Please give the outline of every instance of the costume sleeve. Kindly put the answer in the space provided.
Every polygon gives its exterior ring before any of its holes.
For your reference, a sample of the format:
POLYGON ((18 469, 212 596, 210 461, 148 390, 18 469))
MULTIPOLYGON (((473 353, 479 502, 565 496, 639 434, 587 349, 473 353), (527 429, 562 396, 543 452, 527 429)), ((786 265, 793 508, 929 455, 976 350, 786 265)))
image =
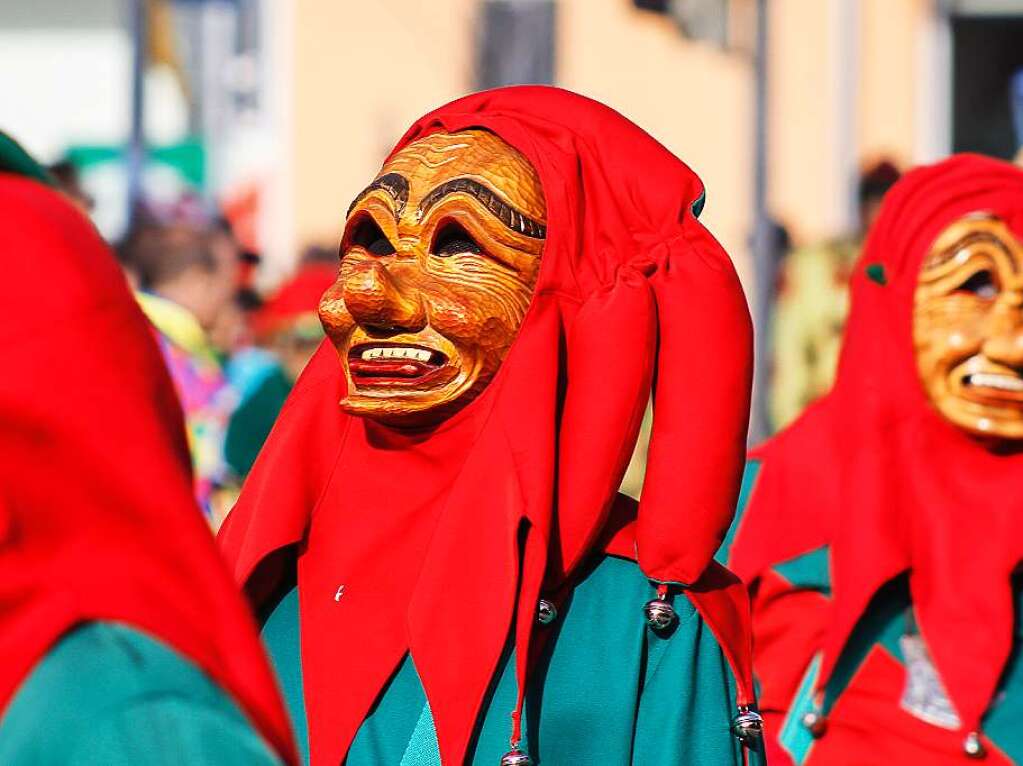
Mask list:
POLYGON ((201 704, 184 697, 165 697, 154 699, 145 699, 104 716, 75 746, 67 766, 176 766, 183 763, 192 766, 280 766, 280 762, 248 724, 237 715, 226 710, 201 704))
POLYGON ((28 764, 46 766, 276 766, 280 763, 227 692, 184 656, 140 630, 114 623, 86 623, 63 637, 27 676, 0 719, 0 764, 28 764))

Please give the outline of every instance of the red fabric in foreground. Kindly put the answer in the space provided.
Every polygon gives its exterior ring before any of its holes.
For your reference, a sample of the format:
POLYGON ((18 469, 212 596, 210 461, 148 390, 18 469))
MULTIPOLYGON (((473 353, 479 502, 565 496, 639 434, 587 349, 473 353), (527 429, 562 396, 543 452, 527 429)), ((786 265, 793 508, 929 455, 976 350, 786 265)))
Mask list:
POLYGON ((0 432, 0 713, 6 707, 23 679, 58 639, 78 622, 98 620, 126 623, 164 641, 196 663, 231 695, 266 739, 287 763, 297 762, 286 715, 246 605, 226 571, 192 494, 189 461, 181 410, 152 334, 114 259, 89 222, 56 192, 28 179, 0 174, 0 251, 4 268, 0 291, 4 320, 0 330, 0 432))
POLYGON ((306 702, 313 764, 337 764, 405 650, 410 650, 433 710, 442 760, 461 764, 476 718, 510 631, 515 633, 521 694, 540 591, 553 592, 594 550, 636 439, 653 378, 657 379, 653 441, 635 535, 640 567, 652 579, 693 583, 701 579, 732 517, 743 458, 751 369, 751 329, 746 303, 729 257, 691 213, 703 186, 691 170, 638 127, 602 104, 552 87, 515 87, 476 94, 453 102, 416 122, 397 147, 430 133, 480 127, 491 130, 528 157, 539 174, 547 201, 548 233, 536 293, 512 350, 484 394, 438 431, 413 436, 345 417, 336 407, 345 387, 336 353, 325 343, 300 379, 221 534, 224 549, 257 603, 271 593, 289 565, 283 547, 297 545, 306 702))
POLYGON ((851 310, 834 390, 789 428, 751 454, 763 464, 730 558, 737 573, 750 583, 772 565, 830 543, 834 600, 823 640, 822 684, 827 679, 850 633, 880 585, 907 569, 919 626, 966 731, 975 730, 990 701, 1012 646, 1014 619, 1010 576, 1023 556, 1019 519, 1023 517, 1023 455, 997 455, 942 419, 927 400, 917 375, 912 337, 913 296, 922 259, 941 230, 967 213, 986 210, 1002 218, 1023 237, 1023 171, 1007 163, 965 154, 909 173, 887 195, 853 275, 851 310), (883 264, 887 286, 869 280, 865 270, 871 264, 883 264))

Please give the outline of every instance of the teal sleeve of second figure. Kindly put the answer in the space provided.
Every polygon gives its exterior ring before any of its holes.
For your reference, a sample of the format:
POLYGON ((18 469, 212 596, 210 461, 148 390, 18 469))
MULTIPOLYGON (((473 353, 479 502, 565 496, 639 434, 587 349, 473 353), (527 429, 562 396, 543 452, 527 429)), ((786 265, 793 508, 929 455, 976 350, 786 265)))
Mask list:
POLYGON ((104 716, 73 747, 66 766, 182 766, 279 766, 280 762, 247 724, 217 708, 206 707, 186 698, 165 698, 142 701, 104 716))
POLYGON ((139 766, 232 766, 236 765, 268 766, 279 763, 229 694, 186 657, 140 630, 114 623, 87 623, 69 632, 38 662, 14 695, 0 721, 0 763, 4 766, 139 766))

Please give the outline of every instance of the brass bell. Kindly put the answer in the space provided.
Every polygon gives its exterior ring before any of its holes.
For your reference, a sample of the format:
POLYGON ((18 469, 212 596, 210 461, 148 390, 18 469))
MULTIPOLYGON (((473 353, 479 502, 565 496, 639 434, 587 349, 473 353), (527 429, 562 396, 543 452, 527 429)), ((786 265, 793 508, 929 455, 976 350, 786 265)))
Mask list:
POLYGON ((806 713, 801 720, 802 724, 810 733, 815 738, 819 738, 824 735, 827 727, 827 722, 825 717, 817 712, 812 711, 806 713))
POLYGON ((538 622, 542 625, 548 625, 556 619, 558 614, 556 607, 553 603, 545 599, 540 599, 538 606, 538 622))
POLYGON ((982 759, 986 757, 986 749, 981 740, 978 732, 974 731, 968 734, 963 743, 963 751, 970 759, 982 759))
POLYGON ((733 734, 741 741, 748 744, 751 744, 762 736, 763 726, 763 717, 748 707, 742 706, 732 722, 731 729, 733 734))
POLYGON ((672 606, 666 602, 663 598, 658 598, 647 602, 644 607, 644 611, 648 625, 655 630, 659 631, 664 630, 671 626, 676 621, 676 613, 672 606))
POLYGON ((500 761, 500 766, 532 766, 532 761, 530 757, 517 748, 515 748, 503 755, 500 761))

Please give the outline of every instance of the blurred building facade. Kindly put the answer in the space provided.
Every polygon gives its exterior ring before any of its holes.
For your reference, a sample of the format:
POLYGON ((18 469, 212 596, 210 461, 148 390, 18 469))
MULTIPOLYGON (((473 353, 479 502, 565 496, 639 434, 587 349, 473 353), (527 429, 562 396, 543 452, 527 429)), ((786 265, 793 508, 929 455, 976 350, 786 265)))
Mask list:
MULTIPOLYGON (((698 171, 708 186, 707 222, 735 256, 747 286, 753 280, 747 245, 752 220, 753 30, 757 0, 387 0, 369 3, 322 0, 37 0, 0 6, 0 123, 48 162, 74 147, 120 147, 130 130, 131 4, 142 1, 153 16, 169 19, 172 29, 150 35, 151 65, 146 78, 146 140, 187 153, 190 138, 201 146, 199 178, 180 151, 165 162, 213 199, 250 200, 256 237, 268 256, 270 281, 287 272, 303 243, 336 240, 346 205, 409 122, 428 109, 494 80, 550 81, 605 101, 641 124, 698 171), (691 10, 724 12, 727 45, 691 39, 674 18, 691 10)), ((855 174, 861 163, 884 155, 903 165, 934 159, 952 150, 971 148, 1011 156, 1012 127, 1006 79, 1023 65, 1023 0, 765 0, 769 13, 767 155, 769 208, 799 243, 842 233, 853 225, 855 174)))
MULTIPOLYGON (((788 227, 797 242, 833 236, 854 227, 856 175, 862 163, 885 155, 901 165, 933 160, 956 148, 984 148, 970 134, 963 93, 989 93, 978 100, 1005 101, 1001 75, 969 62, 990 53, 965 38, 970 34, 1023 23, 1023 3, 1010 0, 769 0, 768 196, 771 213, 788 227)), ((383 1, 378 3, 333 3, 322 0, 296 0, 279 11, 276 73, 293 84, 285 97, 286 133, 279 145, 288 173, 278 212, 277 250, 290 254, 306 239, 336 240, 347 203, 377 169, 387 149, 411 121, 428 109, 475 88, 487 5, 514 4, 514 0, 383 1)), ((752 29, 755 7, 753 0, 727 2, 731 43, 728 48, 686 38, 671 16, 640 9, 631 0, 555 0, 552 5, 554 82, 611 104, 644 127, 692 166, 706 180, 709 200, 704 219, 735 257, 747 286, 754 274, 749 261, 753 111, 752 29)), ((975 123, 987 122, 1000 107, 972 115, 975 123)), ((1023 38, 1016 31, 1016 53, 1023 58, 1023 38)), ((540 5, 545 0, 519 0, 519 5, 540 5)))

